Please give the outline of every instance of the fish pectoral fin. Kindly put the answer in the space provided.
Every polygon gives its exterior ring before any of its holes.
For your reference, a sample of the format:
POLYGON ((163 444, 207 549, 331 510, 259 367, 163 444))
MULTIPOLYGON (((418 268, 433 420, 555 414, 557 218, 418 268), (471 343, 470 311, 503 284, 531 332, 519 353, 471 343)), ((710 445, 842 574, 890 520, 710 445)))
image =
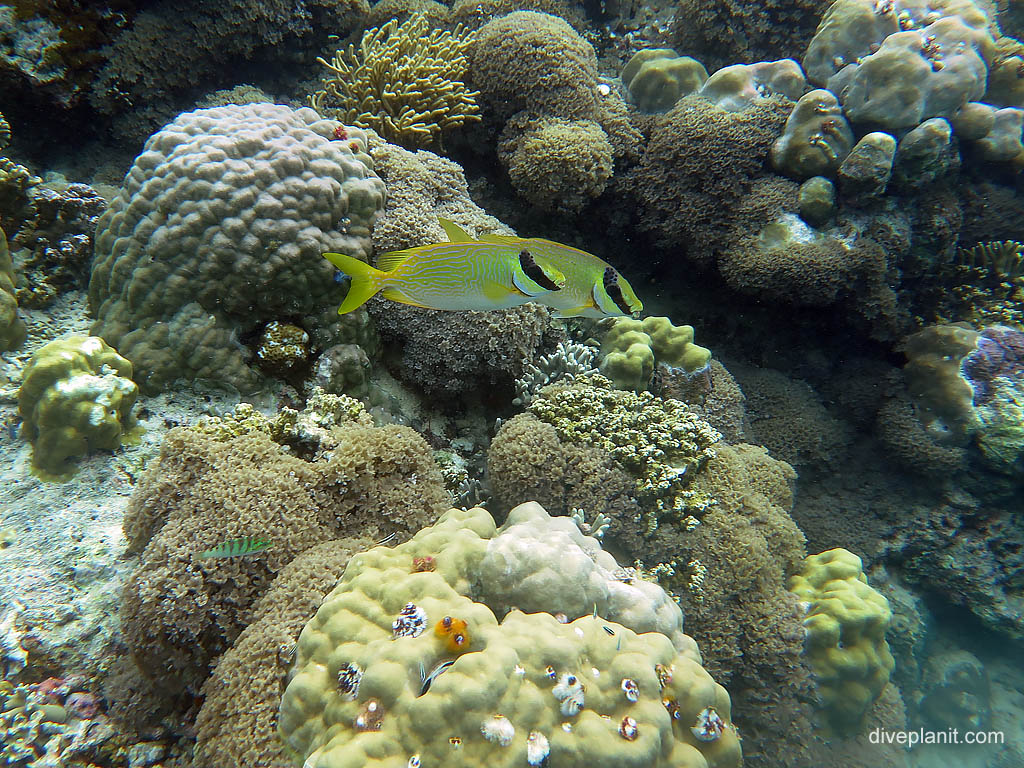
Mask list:
POLYGON ((495 282, 493 283, 486 283, 482 286, 481 291, 484 297, 488 300, 496 303, 500 303, 508 299, 509 296, 517 296, 528 297, 528 294, 524 293, 513 286, 509 287, 500 283, 495 282))
POLYGON ((416 301, 401 293, 398 289, 389 287, 381 290, 379 295, 389 300, 399 303, 427 309, 435 309, 416 301))
POLYGON ((472 242, 473 238, 467 232, 450 220, 438 216, 438 222, 447 235, 450 242, 472 242))

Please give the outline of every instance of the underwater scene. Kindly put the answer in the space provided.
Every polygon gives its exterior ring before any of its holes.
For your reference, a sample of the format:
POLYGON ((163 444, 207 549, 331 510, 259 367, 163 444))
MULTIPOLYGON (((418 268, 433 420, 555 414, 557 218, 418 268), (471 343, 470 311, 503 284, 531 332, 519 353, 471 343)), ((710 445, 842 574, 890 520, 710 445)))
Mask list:
POLYGON ((1024 0, 184 0, 12 0, 0 11, 0 768, 1024 768, 1024 0))

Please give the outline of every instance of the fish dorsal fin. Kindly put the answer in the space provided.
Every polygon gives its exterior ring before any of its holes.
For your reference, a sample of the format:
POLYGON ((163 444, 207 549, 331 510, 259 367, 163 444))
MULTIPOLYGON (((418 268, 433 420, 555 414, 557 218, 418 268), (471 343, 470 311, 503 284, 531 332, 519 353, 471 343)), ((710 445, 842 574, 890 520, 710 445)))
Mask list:
POLYGON ((493 234, 483 234, 478 236, 479 241, 507 245, 520 243, 523 239, 513 236, 509 236, 493 234))
POLYGON ((438 222, 448 236, 450 242, 460 242, 473 241, 473 239, 466 231, 450 220, 438 216, 438 222))
POLYGON ((376 258, 376 268, 384 272, 391 272, 411 255, 410 250, 400 250, 386 253, 381 255, 376 258))

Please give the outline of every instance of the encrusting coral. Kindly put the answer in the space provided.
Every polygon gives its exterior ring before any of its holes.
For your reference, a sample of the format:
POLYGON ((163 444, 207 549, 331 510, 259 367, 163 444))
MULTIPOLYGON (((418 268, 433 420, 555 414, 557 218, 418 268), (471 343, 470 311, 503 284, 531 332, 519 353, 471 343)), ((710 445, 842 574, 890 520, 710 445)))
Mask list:
POLYGON ((323 80, 321 88, 312 95, 311 104, 319 113, 331 116, 343 123, 373 129, 385 138, 405 146, 420 147, 434 144, 444 131, 479 119, 476 93, 466 87, 463 81, 468 67, 467 51, 469 39, 458 26, 452 31, 433 28, 425 15, 416 13, 400 24, 397 18, 364 33, 359 43, 337 51, 331 62, 317 58, 330 72, 323 80))
POLYGON ((300 634, 296 662, 281 703, 280 728, 288 748, 309 767, 436 765, 449 761, 500 766, 542 765, 550 754, 562 765, 577 768, 598 763, 687 768, 733 768, 741 763, 739 741, 730 720, 729 695, 702 669, 695 643, 683 633, 680 610, 657 585, 635 579, 619 579, 617 561, 567 518, 551 518, 538 504, 516 506, 499 530, 484 509, 452 510, 408 542, 391 549, 379 547, 352 557, 341 580, 300 634), (446 624, 466 627, 462 646, 453 651, 445 633, 424 629, 446 624), (433 557, 433 570, 416 569, 414 557, 433 557))
POLYGON ((138 663, 164 692, 199 691, 213 661, 225 651, 249 622, 254 601, 265 590, 273 576, 301 552, 328 540, 347 539, 352 547, 361 547, 392 533, 405 537, 434 520, 449 500, 427 443, 411 429, 399 426, 373 427, 357 400, 323 395, 313 397, 306 412, 287 411, 271 421, 251 409, 241 409, 234 419, 212 419, 193 427, 170 430, 159 455, 139 482, 123 522, 130 552, 141 553, 141 562, 124 587, 122 607, 125 639, 138 663), (203 550, 238 537, 256 537, 270 542, 267 550, 247 557, 200 559, 203 550))

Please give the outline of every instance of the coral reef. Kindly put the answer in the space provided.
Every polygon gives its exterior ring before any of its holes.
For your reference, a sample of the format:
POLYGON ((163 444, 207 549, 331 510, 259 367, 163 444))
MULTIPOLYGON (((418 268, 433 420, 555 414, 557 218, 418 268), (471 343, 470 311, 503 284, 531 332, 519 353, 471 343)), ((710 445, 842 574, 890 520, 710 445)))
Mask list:
POLYGON ((944 266, 936 273, 942 285, 934 315, 938 319, 950 322, 965 322, 977 327, 992 325, 1006 325, 1024 329, 1024 311, 1021 307, 1024 300, 1024 244, 1010 240, 980 243, 972 247, 959 249, 955 260, 944 266))
POLYGON ((64 291, 83 288, 87 284, 94 248, 94 236, 99 218, 107 208, 107 202, 91 187, 85 184, 71 183, 59 189, 46 185, 37 185, 30 190, 34 218, 19 233, 14 243, 16 248, 27 248, 30 253, 22 258, 21 272, 23 279, 18 291, 19 302, 23 307, 37 308, 46 305, 64 291))
POLYGON ((774 457, 790 463, 799 469, 815 467, 835 466, 845 454, 851 435, 844 424, 829 414, 812 388, 805 382, 789 378, 779 371, 733 366, 731 370, 739 382, 746 397, 746 411, 749 422, 748 436, 767 447, 774 457))
POLYGON ((154 6, 145 6, 113 40, 106 54, 106 60, 91 84, 90 102, 101 114, 125 116, 118 128, 139 138, 173 115, 177 107, 187 106, 189 93, 195 96, 214 88, 235 85, 239 80, 225 80, 225 73, 244 67, 244 62, 259 59, 264 67, 287 66, 298 60, 311 61, 330 34, 344 35, 359 24, 369 11, 367 0, 297 0, 269 0, 255 4, 246 0, 228 0, 212 8, 203 0, 173 0, 154 6))
POLYGON ((99 337, 72 336, 50 342, 35 352, 26 367, 18 395, 19 412, 24 424, 24 435, 33 445, 32 466, 46 478, 65 479, 73 473, 75 459, 96 451, 116 449, 136 423, 132 411, 138 394, 138 387, 132 379, 132 365, 99 337))
POLYGON ((272 583, 252 606, 252 621, 220 659, 202 690, 204 701, 196 720, 195 765, 199 768, 223 768, 227 766, 261 766, 265 768, 293 768, 293 762, 286 753, 277 731, 277 717, 281 688, 292 663, 300 630, 334 586, 356 548, 346 539, 319 543, 302 552, 277 573, 272 583))
POLYGON ((1018 641, 1024 637, 1022 614, 1024 587, 1024 524, 1014 504, 985 503, 965 495, 954 504, 946 502, 935 505, 924 514, 915 515, 912 524, 905 526, 889 544, 889 549, 900 564, 910 583, 922 590, 968 610, 986 626, 1006 637, 1018 641))
MULTIPOLYGON (((559 333, 550 327, 548 310, 536 303, 492 312, 441 313, 379 300, 368 304, 389 354, 384 362, 397 376, 445 404, 479 391, 484 383, 506 390, 511 400, 515 380, 524 373, 526 364, 559 333)), ((378 172, 390 191, 384 212, 373 231, 373 243, 378 254, 448 239, 437 220, 439 216, 454 221, 475 236, 480 233, 513 234, 502 222, 488 215, 471 200, 463 171, 458 165, 427 151, 410 152, 394 145, 372 142, 371 151, 378 172)))
POLYGON ((771 163, 776 170, 800 179, 823 175, 827 176, 834 173, 850 152, 854 137, 835 95, 824 89, 815 89, 801 96, 787 119, 782 135, 773 143, 770 155, 771 163))
POLYGON ((605 452, 600 449, 574 443, 561 437, 555 427, 530 414, 519 414, 503 424, 491 442, 487 455, 487 476, 492 495, 490 505, 499 519, 523 499, 535 500, 554 515, 569 515, 573 509, 599 510, 611 519, 617 542, 629 538, 625 531, 636 528, 636 519, 642 516, 636 497, 636 481, 605 452))
POLYGON ((798 63, 791 59, 760 62, 752 64, 736 64, 719 69, 710 76, 699 91, 700 95, 726 111, 735 112, 742 111, 752 104, 756 104, 775 95, 780 95, 791 101, 797 101, 806 88, 806 79, 798 63))
POLYGON ((861 729, 865 717, 888 683, 895 663, 884 637, 892 615, 886 598, 868 585, 859 557, 844 549, 834 549, 807 558, 802 571, 790 580, 789 589, 807 603, 807 615, 803 622, 807 632, 806 651, 814 670, 822 705, 833 729, 840 733, 856 733, 861 729))
POLYGON ((426 146, 436 143, 443 132, 479 118, 475 94, 462 83, 468 65, 466 53, 470 41, 457 26, 454 31, 431 29, 426 15, 417 14, 400 23, 396 18, 364 33, 358 45, 338 50, 330 62, 318 59, 330 72, 311 98, 311 104, 318 111, 349 125, 371 128, 387 139, 406 146, 426 146))
POLYGON ((92 331, 114 345, 134 364, 138 383, 145 392, 159 390, 175 379, 211 379, 245 391, 258 386, 260 378, 247 364, 248 352, 237 339, 277 319, 303 326, 319 348, 353 341, 365 316, 340 320, 333 311, 338 293, 331 265, 320 256, 324 250, 340 251, 366 259, 370 249, 370 229, 384 203, 384 183, 372 173, 362 133, 352 128, 346 141, 334 140, 336 123, 324 120, 311 110, 266 104, 234 105, 185 113, 152 137, 126 177, 121 192, 101 218, 96 232, 96 254, 89 285, 89 305, 98 318, 92 331))
POLYGON ((483 510, 451 510, 434 526, 393 550, 378 548, 352 558, 343 578, 300 635, 296 666, 281 703, 281 732, 290 749, 311 766, 326 768, 356 760, 364 764, 440 762, 457 746, 468 760, 506 765, 543 763, 549 749, 568 765, 581 766, 597 760, 627 761, 639 766, 738 766, 740 761, 739 743, 730 721, 728 696, 700 666, 695 644, 681 632, 681 612, 660 588, 646 582, 616 580, 617 564, 593 538, 583 536, 570 519, 550 518, 538 504, 525 504, 514 509, 500 530, 483 510), (466 652, 452 654, 434 633, 415 628, 420 613, 428 623, 455 617, 467 624, 472 644, 466 652), (431 555, 437 564, 435 571, 410 573, 412 556, 431 555), (553 614, 564 613, 569 624, 560 624, 553 614), (414 617, 408 630, 401 616, 414 617))
POLYGON ((357 402, 327 398, 311 403, 309 412, 269 423, 250 410, 238 415, 244 418, 209 422, 194 428, 177 428, 167 433, 159 456, 139 482, 124 518, 130 552, 141 553, 140 563, 124 588, 122 610, 126 640, 139 666, 164 692, 199 691, 212 663, 251 621, 253 604, 278 572, 304 550, 329 540, 347 538, 353 548, 396 533, 404 537, 433 521, 447 502, 440 473, 424 440, 406 426, 371 427, 357 402), (200 559, 199 553, 219 543, 248 535, 271 542, 265 552, 246 558, 200 559))
POLYGON ((784 57, 804 48, 815 32, 815 24, 829 3, 818 0, 770 0, 755 7, 733 0, 720 4, 709 0, 685 0, 677 4, 673 24, 673 39, 680 50, 691 52, 699 56, 714 69, 738 62, 748 63, 784 57))
POLYGON ((996 46, 988 31, 989 19, 971 0, 948 0, 923 7, 917 2, 901 0, 839 0, 828 9, 808 47, 803 63, 810 81, 833 92, 843 105, 846 116, 853 122, 885 130, 909 129, 932 117, 951 117, 968 102, 978 101, 985 92, 988 62, 992 60, 996 46))
POLYGON ((488 22, 477 32, 470 53, 470 77, 484 99, 499 117, 507 118, 517 111, 526 110, 534 114, 569 119, 591 118, 597 109, 597 60, 593 49, 564 19, 544 13, 517 11, 488 22))

